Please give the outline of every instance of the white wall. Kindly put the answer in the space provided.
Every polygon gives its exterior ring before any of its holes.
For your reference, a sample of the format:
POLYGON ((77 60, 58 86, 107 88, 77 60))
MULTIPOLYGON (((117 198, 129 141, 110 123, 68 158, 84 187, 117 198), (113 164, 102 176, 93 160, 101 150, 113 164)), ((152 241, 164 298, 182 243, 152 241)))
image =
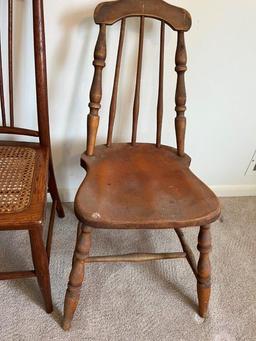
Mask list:
MULTIPOLYGON (((251 0, 216 1, 204 0, 193 1, 187 0, 173 0, 172 4, 184 7, 192 13, 193 25, 187 36, 188 64, 187 82, 188 106, 187 114, 188 124, 186 146, 186 150, 192 157, 192 170, 221 195, 256 194, 256 176, 243 176, 256 146, 256 114, 253 106, 256 93, 256 69, 255 65, 256 45, 256 24, 255 20, 256 2, 251 0)), ((100 0, 45 0, 48 65, 49 98, 53 152, 58 182, 65 200, 72 200, 75 192, 83 177, 84 173, 79 164, 79 155, 85 149, 86 137, 86 122, 88 95, 93 73, 92 61, 94 48, 98 30, 92 19, 93 10, 100 0)), ((139 141, 155 141, 156 98, 157 90, 155 85, 158 78, 159 38, 159 23, 147 22, 143 76, 143 85, 139 132, 139 141)), ((130 19, 131 26, 127 34, 128 44, 125 50, 122 79, 120 88, 124 96, 118 101, 119 112, 115 129, 115 141, 128 140, 131 130, 131 116, 138 37, 137 32, 138 24, 136 19, 130 19)), ((30 122, 34 106, 34 101, 29 92, 33 85, 32 60, 30 56, 32 37, 28 31, 29 23, 27 19, 20 22, 18 27, 24 38, 30 37, 30 43, 25 45, 21 37, 16 42, 20 53, 15 66, 18 71, 16 90, 16 105, 19 113, 26 112, 26 120, 30 122), (20 57, 23 49, 26 57, 20 57)), ((176 35, 171 32, 167 34, 165 94, 166 95, 163 140, 165 144, 175 144, 174 129, 174 93, 176 78, 174 70, 174 55, 176 35)), ((105 141, 109 103, 111 91, 119 28, 117 24, 108 35, 109 48, 106 68, 104 72, 104 94, 101 113, 101 123, 98 136, 99 144, 105 141)), ((30 1, 25 1, 25 6, 30 8, 30 1)), ((18 1, 19 11, 24 2, 18 1)))

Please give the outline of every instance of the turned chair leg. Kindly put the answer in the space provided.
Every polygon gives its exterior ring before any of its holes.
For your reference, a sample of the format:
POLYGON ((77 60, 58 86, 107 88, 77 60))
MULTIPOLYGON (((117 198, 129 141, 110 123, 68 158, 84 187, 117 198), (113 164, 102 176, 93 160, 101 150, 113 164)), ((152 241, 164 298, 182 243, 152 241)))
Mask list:
POLYGON ((80 292, 84 278, 84 268, 86 259, 89 255, 90 248, 91 244, 91 233, 90 229, 79 223, 78 231, 81 227, 81 232, 78 239, 74 253, 72 269, 70 274, 68 286, 66 293, 64 307, 64 311, 63 330, 69 330, 71 326, 72 319, 77 307, 80 296, 80 292))
POLYGON ((201 226, 198 238, 198 248, 200 255, 198 265, 197 283, 197 287, 199 306, 199 315, 203 318, 205 318, 207 314, 210 295, 211 289, 211 266, 209 257, 209 253, 211 250, 211 243, 210 224, 205 226, 201 226))
POLYGON ((45 304, 47 313, 51 313, 53 310, 51 294, 50 278, 49 271, 48 259, 46 250, 44 246, 42 235, 42 229, 35 229, 33 230, 29 230, 30 239, 31 245, 32 257, 36 275, 41 292, 44 299, 45 304))
POLYGON ((57 202, 56 209, 58 216, 61 218, 65 217, 64 209, 63 208, 60 198, 56 182, 53 165, 52 156, 50 156, 49 163, 49 191, 51 195, 53 202, 55 201, 57 202))

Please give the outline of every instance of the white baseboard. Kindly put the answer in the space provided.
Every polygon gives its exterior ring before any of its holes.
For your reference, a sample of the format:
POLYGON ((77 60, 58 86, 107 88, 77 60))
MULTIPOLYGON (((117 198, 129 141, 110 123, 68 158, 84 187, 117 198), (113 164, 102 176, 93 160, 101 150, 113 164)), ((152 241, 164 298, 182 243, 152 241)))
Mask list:
MULTIPOLYGON (((210 187, 215 193, 218 197, 235 197, 252 196, 256 196, 256 185, 217 185, 215 186, 210 186, 210 187)), ((61 200, 64 202, 73 202, 76 194, 77 188, 73 188, 67 189, 61 188, 63 189, 60 189, 61 200)))
POLYGON ((216 186, 210 186, 211 189, 215 192, 218 197, 235 197, 252 196, 256 196, 256 185, 218 185, 216 186))

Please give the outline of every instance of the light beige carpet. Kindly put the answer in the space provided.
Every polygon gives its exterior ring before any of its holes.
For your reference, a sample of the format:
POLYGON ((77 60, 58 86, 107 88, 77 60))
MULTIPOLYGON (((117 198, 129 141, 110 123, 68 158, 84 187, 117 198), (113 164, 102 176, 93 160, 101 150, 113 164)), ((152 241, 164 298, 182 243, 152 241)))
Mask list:
MULTIPOLYGON (((45 313, 36 280, 32 279, 0 282, 0 340, 109 340, 132 341, 149 340, 228 341, 241 340, 256 341, 256 198, 230 198, 222 200, 224 223, 217 222, 212 228, 213 242, 212 262, 213 270, 213 283, 209 317, 205 321, 196 314, 196 281, 186 260, 170 260, 137 265, 130 264, 110 265, 91 265, 87 267, 86 278, 81 295, 80 304, 74 319, 72 330, 65 333, 60 326, 65 291, 69 273, 76 232, 76 221, 73 215, 71 204, 65 205, 67 217, 63 220, 56 219, 51 262, 51 271, 54 312, 51 316, 45 313)), ((179 244, 173 231, 161 231, 117 232, 96 230, 93 235, 93 254, 123 253, 134 251, 169 251, 180 250, 179 244)), ((1 270, 31 269, 29 242, 27 234, 22 232, 0 232, 0 256, 1 270)), ((192 245, 196 246, 197 229, 188 229, 187 236, 192 245)))

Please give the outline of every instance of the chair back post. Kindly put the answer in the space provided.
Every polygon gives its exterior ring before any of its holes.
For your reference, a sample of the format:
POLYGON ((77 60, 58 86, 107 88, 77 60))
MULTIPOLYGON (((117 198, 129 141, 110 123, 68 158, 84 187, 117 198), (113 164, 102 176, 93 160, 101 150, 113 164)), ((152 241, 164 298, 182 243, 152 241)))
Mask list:
POLYGON ((35 72, 36 84, 37 110, 38 121, 39 135, 40 143, 44 146, 50 147, 50 137, 49 122, 48 101, 47 78, 46 53, 45 35, 44 16, 43 0, 33 0, 33 21, 34 43, 35 72))
POLYGON ((96 140, 97 132, 99 124, 99 116, 98 114, 101 107, 102 91, 102 71, 105 66, 106 54, 106 24, 101 24, 98 38, 94 54, 94 60, 93 64, 95 69, 93 80, 90 93, 90 104, 89 102, 90 113, 88 114, 87 125, 87 147, 86 154, 91 157, 94 153, 94 151, 96 140))
POLYGON ((186 120, 185 114, 186 108, 186 98, 185 77, 185 73, 187 69, 187 56, 185 44, 184 33, 183 31, 178 31, 178 38, 176 54, 176 67, 175 69, 177 73, 177 83, 175 100, 176 102, 176 108, 175 108, 177 115, 175 119, 175 123, 177 146, 177 152, 180 157, 184 156, 185 142, 186 120))

